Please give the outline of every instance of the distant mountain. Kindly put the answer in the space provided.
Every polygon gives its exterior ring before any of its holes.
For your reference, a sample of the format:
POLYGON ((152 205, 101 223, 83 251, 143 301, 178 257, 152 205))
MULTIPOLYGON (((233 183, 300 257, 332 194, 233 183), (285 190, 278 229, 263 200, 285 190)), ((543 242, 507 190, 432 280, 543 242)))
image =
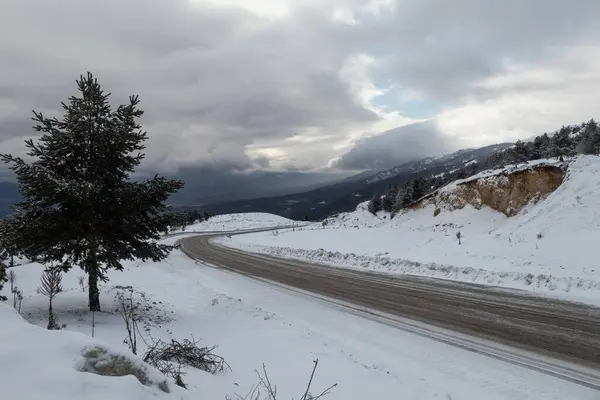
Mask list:
MULTIPOLYGON (((266 196, 280 196, 288 194, 312 190, 324 185, 340 181, 348 177, 349 173, 307 172, 285 171, 280 172, 258 171, 248 173, 224 171, 206 169, 186 168, 168 177, 185 180, 185 187, 169 199, 170 204, 178 208, 200 208, 209 203, 233 201, 266 196)), ((17 184, 13 182, 0 182, 0 216, 8 215, 11 211, 10 206, 19 201, 20 197, 17 184)))
POLYGON ((391 184, 397 184, 410 180, 450 173, 458 170, 469 164, 485 162, 492 154, 500 152, 513 145, 511 142, 474 149, 467 149, 436 157, 431 157, 406 163, 387 170, 360 174, 329 185, 325 185, 313 190, 281 196, 267 196, 260 198, 246 200, 225 202, 216 202, 205 206, 209 211, 219 214, 241 212, 268 212, 299 220, 307 219, 312 220, 319 220, 336 213, 351 211, 360 203, 370 198, 377 193, 381 193, 391 184))
POLYGON ((211 170, 190 168, 182 170, 176 175, 169 177, 183 180, 185 184, 184 188, 170 198, 170 204, 181 206, 201 206, 209 203, 233 201, 268 196, 278 196, 311 190, 327 184, 341 180, 347 177, 348 173, 306 172, 284 171, 280 172, 258 171, 248 173, 211 170))
POLYGON ((484 161, 492 154, 512 146, 512 143, 501 143, 480 148, 472 149, 464 149, 448 154, 435 157, 430 157, 415 161, 405 163, 401 165, 388 170, 378 172, 367 179, 367 183, 373 183, 391 178, 395 176, 409 172, 417 173, 421 171, 437 169, 445 169, 462 166, 470 162, 475 162, 479 163, 484 161))
MULTIPOLYGON (((182 190, 170 198, 169 203, 177 209, 201 208, 217 214, 239 212, 268 212, 295 219, 304 219, 317 220, 335 213, 353 210, 358 203, 384 191, 389 184, 396 184, 408 180, 451 172, 469 163, 481 162, 494 153, 512 146, 506 143, 475 149, 468 149, 445 155, 408 162, 385 171, 368 171, 350 176, 346 173, 310 172, 300 172, 288 171, 280 172, 258 171, 247 173, 191 168, 184 169, 168 177, 185 180, 186 185, 182 190)), ((17 184, 10 182, 0 182, 0 216, 10 214, 10 205, 20 200, 17 184)))

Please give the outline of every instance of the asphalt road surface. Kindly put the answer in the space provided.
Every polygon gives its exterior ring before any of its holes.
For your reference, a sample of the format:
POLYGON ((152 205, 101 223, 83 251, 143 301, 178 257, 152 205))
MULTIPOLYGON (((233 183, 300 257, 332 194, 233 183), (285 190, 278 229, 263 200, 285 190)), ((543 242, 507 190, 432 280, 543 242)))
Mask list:
POLYGON ((588 376, 588 386, 600 389, 600 329, 600 309, 577 303, 566 302, 533 296, 523 292, 414 276, 396 276, 343 269, 249 253, 209 243, 212 236, 195 236, 181 239, 181 249, 191 258, 225 269, 256 278, 264 279, 376 311, 408 319, 474 337, 575 364, 592 372, 593 377, 588 376))

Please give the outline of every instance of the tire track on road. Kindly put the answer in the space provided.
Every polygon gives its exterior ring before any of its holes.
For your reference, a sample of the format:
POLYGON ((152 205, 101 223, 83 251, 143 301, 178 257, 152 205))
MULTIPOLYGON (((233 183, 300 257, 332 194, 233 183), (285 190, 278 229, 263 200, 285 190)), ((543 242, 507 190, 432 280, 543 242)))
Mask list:
POLYGON ((407 319, 438 328, 425 328, 429 337, 456 345, 516 364, 525 364, 534 369, 600 390, 600 309, 583 304, 538 297, 524 293, 494 289, 481 285, 451 282, 437 279, 369 273, 249 253, 209 243, 213 236, 194 236, 181 239, 181 249, 190 257, 203 262, 254 278, 268 281, 343 304, 364 316, 374 316, 401 329, 415 331, 406 321, 399 323, 396 318, 407 319), (456 334, 466 335, 504 346, 504 355, 488 345, 480 345, 472 340, 456 339, 456 334), (450 339, 438 336, 440 328, 455 333, 450 339), (540 362, 533 354, 552 360, 540 362), (509 352, 509 348, 522 350, 509 352), (525 352, 530 352, 532 356, 525 356, 525 352))

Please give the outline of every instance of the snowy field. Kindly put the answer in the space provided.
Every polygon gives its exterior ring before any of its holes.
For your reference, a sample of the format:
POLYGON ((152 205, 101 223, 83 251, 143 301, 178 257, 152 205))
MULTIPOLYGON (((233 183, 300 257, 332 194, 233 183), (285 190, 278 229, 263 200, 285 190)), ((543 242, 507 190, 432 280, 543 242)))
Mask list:
MULTIPOLYGON (((157 398, 222 400, 237 393, 244 396, 258 380, 254 370, 265 364, 271 381, 277 385, 277 400, 299 399, 303 395, 315 358, 319 363, 311 391, 315 396, 332 384, 338 384, 325 399, 338 400, 393 399, 413 400, 586 399, 597 399, 597 392, 547 375, 470 352, 351 314, 323 301, 243 277, 197 264, 175 250, 168 259, 159 263, 127 262, 125 272, 111 272, 111 281, 101 286, 102 313, 95 313, 95 337, 91 338, 92 316, 87 310, 87 295, 79 286, 77 278, 81 273, 75 269, 64 276, 64 292, 57 296, 54 307, 60 324, 68 324, 63 331, 46 331, 47 299, 36 293, 42 268, 36 263, 15 267, 18 287, 25 293, 21 313, 32 325, 19 317, 9 304, 0 305, 0 312, 3 323, 0 332, 2 369, 0 384, 3 398, 25 400, 103 399, 126 400, 157 398), (146 369, 151 385, 143 386, 133 377, 105 377, 77 371, 82 365, 82 350, 101 346, 117 354, 129 354, 124 341, 126 333, 115 299, 119 286, 132 285, 143 310, 140 329, 145 340, 194 337, 207 346, 217 345, 216 353, 223 356, 232 370, 214 375, 187 368, 184 380, 189 386, 188 392, 169 383, 170 393, 164 393, 156 384, 161 378, 154 370, 146 369)), ((146 345, 138 338, 139 355, 145 353, 146 345)), ((131 356, 132 364, 139 365, 139 359, 131 356)))
MULTIPOLYGON (((185 232, 216 232, 257 229, 282 226, 289 226, 299 223, 280 216, 266 213, 241 213, 237 214, 229 214, 219 215, 212 217, 207 221, 202 222, 190 225, 186 227, 185 232)), ((182 230, 174 231, 175 232, 182 232, 182 230)))
POLYGON ((477 210, 469 206, 457 211, 442 210, 440 215, 434 217, 434 205, 397 216, 392 220, 383 213, 376 217, 368 212, 364 203, 355 212, 342 215, 329 222, 327 226, 310 226, 297 231, 264 232, 217 239, 222 244, 250 251, 352 268, 399 274, 410 274, 486 284, 525 290, 600 305, 600 267, 597 262, 597 245, 600 241, 600 158, 596 156, 580 156, 570 165, 565 182, 544 201, 528 207, 515 217, 509 218, 488 208, 477 210), (456 235, 460 230, 461 236, 460 246, 456 235))

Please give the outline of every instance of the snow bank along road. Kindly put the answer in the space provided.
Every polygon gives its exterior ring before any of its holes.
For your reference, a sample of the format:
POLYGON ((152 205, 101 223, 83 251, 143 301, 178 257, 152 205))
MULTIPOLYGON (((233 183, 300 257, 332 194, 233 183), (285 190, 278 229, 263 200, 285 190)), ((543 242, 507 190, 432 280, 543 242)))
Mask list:
POLYGON ((209 242, 213 235, 185 237, 179 241, 183 250, 190 258, 256 278, 264 279, 332 299, 346 307, 407 330, 513 363, 522 365, 600 390, 600 309, 582 304, 537 297, 524 293, 477 285, 410 276, 395 276, 342 269, 248 253, 216 245, 209 242), (360 306, 372 311, 376 314, 360 311, 360 306), (415 322, 401 322, 404 317, 415 322))

